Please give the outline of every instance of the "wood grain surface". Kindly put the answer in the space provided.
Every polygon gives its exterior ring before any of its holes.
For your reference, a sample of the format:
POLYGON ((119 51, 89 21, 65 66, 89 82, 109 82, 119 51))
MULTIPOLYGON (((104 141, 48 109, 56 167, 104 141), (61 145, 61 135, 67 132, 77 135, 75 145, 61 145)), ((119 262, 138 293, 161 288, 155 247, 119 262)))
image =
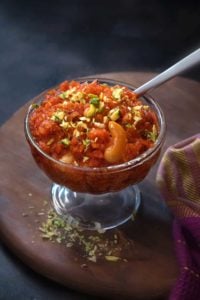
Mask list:
MULTIPOLYGON (((77 249, 66 248, 65 245, 42 240, 38 227, 46 217, 47 206, 44 207, 44 201, 50 198, 51 182, 34 163, 24 136, 23 123, 25 114, 30 101, 15 114, 0 128, 0 235, 3 242, 25 263, 37 272, 66 286, 86 293, 114 299, 162 299, 166 298, 178 275, 178 268, 174 251, 171 228, 172 217, 155 186, 156 165, 146 178, 140 185, 142 193, 142 204, 135 222, 130 221, 116 230, 132 243, 133 247, 128 262, 119 262, 115 263, 107 262, 86 262, 77 249), (82 263, 87 263, 88 269, 81 268, 82 263), (45 215, 37 214, 44 209, 45 215)), ((182 78, 176 78, 150 93, 154 98, 158 100, 165 114, 167 123, 167 136, 163 151, 172 144, 197 133, 200 129, 200 103, 199 99, 200 89, 199 83, 182 78)), ((152 73, 126 73, 104 74, 98 76, 119 80, 137 86, 153 77, 152 73)))

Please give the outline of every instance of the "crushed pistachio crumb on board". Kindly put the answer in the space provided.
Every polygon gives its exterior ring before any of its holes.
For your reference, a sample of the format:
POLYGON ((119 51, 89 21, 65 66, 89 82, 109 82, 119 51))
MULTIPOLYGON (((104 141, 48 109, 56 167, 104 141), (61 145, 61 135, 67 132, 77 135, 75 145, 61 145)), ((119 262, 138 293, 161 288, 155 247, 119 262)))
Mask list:
MULTIPOLYGON (((80 253, 81 257, 95 263, 100 260, 114 263, 119 262, 127 262, 128 258, 124 256, 124 249, 130 247, 130 241, 124 238, 119 232, 113 231, 113 233, 109 232, 87 231, 80 228, 71 224, 59 216, 51 209, 47 215, 47 219, 40 225, 39 229, 41 233, 41 237, 45 240, 48 240, 54 243, 56 242, 64 244, 68 248, 72 248, 80 253)), ((83 265, 82 268, 86 268, 83 265)))

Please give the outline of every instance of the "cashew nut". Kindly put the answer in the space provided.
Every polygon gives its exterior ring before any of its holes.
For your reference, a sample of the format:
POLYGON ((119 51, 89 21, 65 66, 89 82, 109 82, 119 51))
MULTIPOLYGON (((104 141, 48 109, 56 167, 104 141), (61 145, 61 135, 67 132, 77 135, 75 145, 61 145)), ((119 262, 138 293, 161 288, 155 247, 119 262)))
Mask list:
POLYGON ((110 163, 115 163, 119 162, 122 158, 123 156, 123 152, 125 148, 126 144, 126 134, 124 130, 121 125, 116 122, 112 121, 109 121, 108 127, 112 137, 111 141, 111 145, 105 150, 104 155, 105 160, 109 162, 110 163))

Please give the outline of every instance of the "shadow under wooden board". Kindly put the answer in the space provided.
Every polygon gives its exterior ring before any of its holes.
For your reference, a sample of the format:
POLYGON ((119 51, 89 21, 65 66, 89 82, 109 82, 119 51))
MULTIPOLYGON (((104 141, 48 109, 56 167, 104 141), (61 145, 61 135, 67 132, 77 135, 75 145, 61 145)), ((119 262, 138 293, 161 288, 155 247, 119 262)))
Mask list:
MULTIPOLYGON (((142 192, 142 204, 135 221, 131 221, 120 227, 107 233, 108 241, 114 233, 120 236, 124 246, 128 240, 129 247, 125 247, 121 255, 127 259, 114 262, 106 261, 101 259, 96 262, 89 261, 81 255, 78 247, 67 248, 65 243, 55 243, 42 239, 39 228, 46 219, 49 204, 43 201, 49 201, 50 195, 51 182, 34 163, 24 136, 23 127, 23 120, 30 101, 18 111, 1 127, 0 134, 1 145, 0 153, 0 235, 2 240, 20 259, 34 270, 49 278, 75 290, 95 295, 116 299, 164 299, 169 293, 178 275, 178 268, 173 246, 172 231, 172 218, 155 186, 155 176, 158 163, 139 186, 142 192)), ((168 128, 164 150, 168 146, 197 133, 200 128, 200 121, 199 117, 200 105, 199 99, 200 89, 199 83, 179 77, 172 80, 150 94, 158 100, 165 114, 168 128)), ((120 80, 137 86, 154 76, 149 73, 133 73, 122 73, 104 74, 99 76, 120 80)))

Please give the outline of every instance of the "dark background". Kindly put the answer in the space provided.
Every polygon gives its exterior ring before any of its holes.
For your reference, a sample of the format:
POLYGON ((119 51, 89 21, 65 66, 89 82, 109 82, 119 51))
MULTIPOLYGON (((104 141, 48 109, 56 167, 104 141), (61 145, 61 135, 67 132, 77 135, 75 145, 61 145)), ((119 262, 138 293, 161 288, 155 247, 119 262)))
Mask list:
MULTIPOLYGON (((157 1, 123 0, 117 1, 91 0, 23 1, 0 0, 0 124, 10 117, 14 111, 38 93, 67 78, 85 75, 118 71, 141 71, 160 72, 191 52, 199 47, 200 25, 200 1, 157 1)), ((6 247, 1 244, 0 249, 0 300, 21 299, 39 300, 44 299, 98 299, 70 291, 36 274, 14 257, 6 247)), ((200 80, 199 66, 183 75, 195 80, 200 80)))

